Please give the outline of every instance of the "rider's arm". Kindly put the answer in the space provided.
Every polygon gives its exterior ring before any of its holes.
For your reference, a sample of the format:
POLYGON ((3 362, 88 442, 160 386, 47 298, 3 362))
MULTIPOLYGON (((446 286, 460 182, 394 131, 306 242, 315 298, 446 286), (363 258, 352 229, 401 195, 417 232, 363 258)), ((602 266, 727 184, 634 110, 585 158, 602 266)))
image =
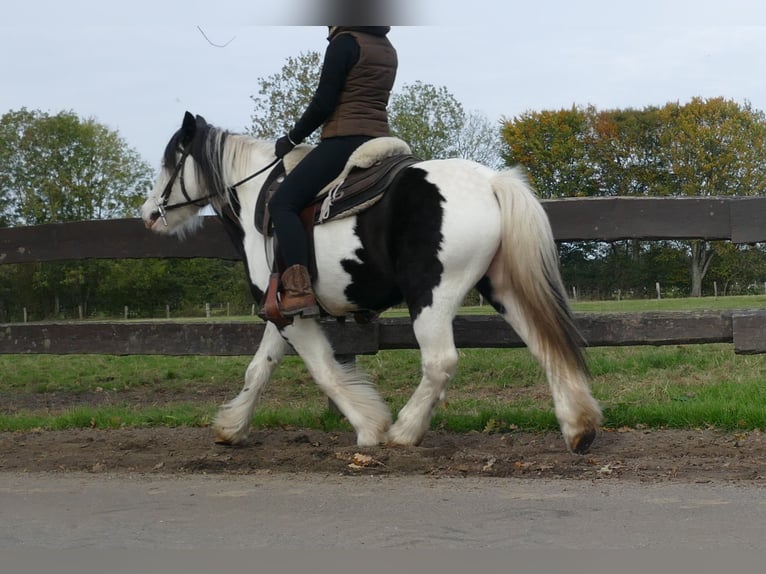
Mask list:
POLYGON ((349 72, 359 59, 360 49, 354 37, 349 34, 341 34, 331 40, 326 50, 318 86, 309 105, 301 117, 289 133, 290 140, 295 144, 300 143, 327 120, 332 114, 335 108, 349 72))

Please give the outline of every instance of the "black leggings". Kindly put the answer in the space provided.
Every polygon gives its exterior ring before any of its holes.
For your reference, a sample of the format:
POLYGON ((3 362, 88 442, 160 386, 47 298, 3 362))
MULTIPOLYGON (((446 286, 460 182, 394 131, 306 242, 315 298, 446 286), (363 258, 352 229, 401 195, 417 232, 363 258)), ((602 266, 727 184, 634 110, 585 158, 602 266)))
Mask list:
POLYGON ((346 136, 323 140, 302 160, 284 180, 269 203, 269 209, 274 225, 280 248, 286 267, 297 264, 308 266, 308 244, 304 229, 300 219, 300 211, 309 204, 319 191, 340 174, 353 151, 363 143, 372 138, 365 136, 346 136))

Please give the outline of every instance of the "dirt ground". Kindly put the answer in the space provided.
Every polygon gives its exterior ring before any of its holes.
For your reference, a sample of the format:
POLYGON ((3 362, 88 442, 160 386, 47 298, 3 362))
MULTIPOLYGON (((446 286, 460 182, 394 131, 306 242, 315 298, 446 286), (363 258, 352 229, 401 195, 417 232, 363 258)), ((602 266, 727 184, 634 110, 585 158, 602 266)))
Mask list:
POLYGON ((356 448, 352 433, 330 433, 301 429, 255 430, 247 444, 238 448, 214 445, 210 428, 129 428, 117 430, 84 430, 0 433, 0 471, 54 472, 207 473, 229 474, 296 472, 313 472, 372 475, 495 476, 644 481, 728 482, 737 481, 766 484, 766 434, 760 432, 724 433, 708 430, 638 430, 602 431, 589 454, 583 456, 569 455, 559 434, 518 432, 502 434, 429 432, 420 446, 409 448, 382 447, 356 448))
MULTIPOLYGON (((159 428, 90 429, 59 431, 0 432, 0 471, 60 472, 64 471, 154 473, 298 473, 313 472, 370 475, 507 476, 601 480, 716 482, 745 481, 766 484, 766 433, 760 431, 724 432, 713 430, 602 429, 589 454, 578 456, 569 453, 559 432, 537 433, 518 431, 493 434, 476 432, 465 434, 429 431, 420 447, 407 448, 393 447, 357 448, 352 432, 333 433, 304 429, 254 429, 245 445, 238 447, 215 445, 209 428, 159 428)), ((153 404, 202 401, 220 405, 227 389, 207 388, 203 395, 181 391, 158 395, 135 390, 124 393, 4 393, 0 410, 7 413, 22 410, 43 410, 51 412, 79 405, 107 405, 119 402, 153 404)))

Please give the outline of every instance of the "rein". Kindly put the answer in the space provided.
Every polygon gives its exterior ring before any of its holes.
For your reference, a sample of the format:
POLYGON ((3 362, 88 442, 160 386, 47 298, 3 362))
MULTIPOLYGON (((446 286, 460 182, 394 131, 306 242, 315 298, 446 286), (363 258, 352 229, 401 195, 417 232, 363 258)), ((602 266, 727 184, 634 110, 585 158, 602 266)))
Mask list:
POLYGON ((239 181, 229 187, 229 191, 235 191, 237 187, 247 182, 261 174, 267 170, 271 168, 281 161, 281 158, 276 158, 276 159, 264 167, 254 173, 239 181))
MULTIPOLYGON (((192 199, 185 188, 183 170, 185 162, 191 151, 191 142, 181 149, 181 157, 175 167, 172 174, 160 196, 160 200, 155 200, 159 215, 166 227, 168 226, 166 215, 168 211, 191 205, 195 205, 199 207, 203 207, 208 204, 200 204, 200 202, 213 198, 217 194, 211 193, 196 199, 192 199), (181 191, 187 201, 168 205, 173 186, 177 178, 179 180, 181 191)), ((256 177, 277 164, 281 159, 277 158, 261 169, 228 187, 228 193, 233 194, 236 190, 236 188, 256 177)))

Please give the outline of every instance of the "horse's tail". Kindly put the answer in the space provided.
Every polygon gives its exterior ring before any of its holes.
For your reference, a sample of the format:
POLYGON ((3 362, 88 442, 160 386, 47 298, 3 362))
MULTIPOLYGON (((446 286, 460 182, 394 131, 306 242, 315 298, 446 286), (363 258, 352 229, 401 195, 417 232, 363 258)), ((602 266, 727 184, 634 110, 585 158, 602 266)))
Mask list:
POLYGON ((518 167, 495 174, 490 182, 500 207, 502 219, 502 234, 500 248, 488 273, 494 295, 508 294, 498 300, 506 317, 535 354, 566 368, 587 375, 588 371, 581 346, 584 342, 574 323, 559 269, 559 256, 547 215, 526 178, 518 167))

